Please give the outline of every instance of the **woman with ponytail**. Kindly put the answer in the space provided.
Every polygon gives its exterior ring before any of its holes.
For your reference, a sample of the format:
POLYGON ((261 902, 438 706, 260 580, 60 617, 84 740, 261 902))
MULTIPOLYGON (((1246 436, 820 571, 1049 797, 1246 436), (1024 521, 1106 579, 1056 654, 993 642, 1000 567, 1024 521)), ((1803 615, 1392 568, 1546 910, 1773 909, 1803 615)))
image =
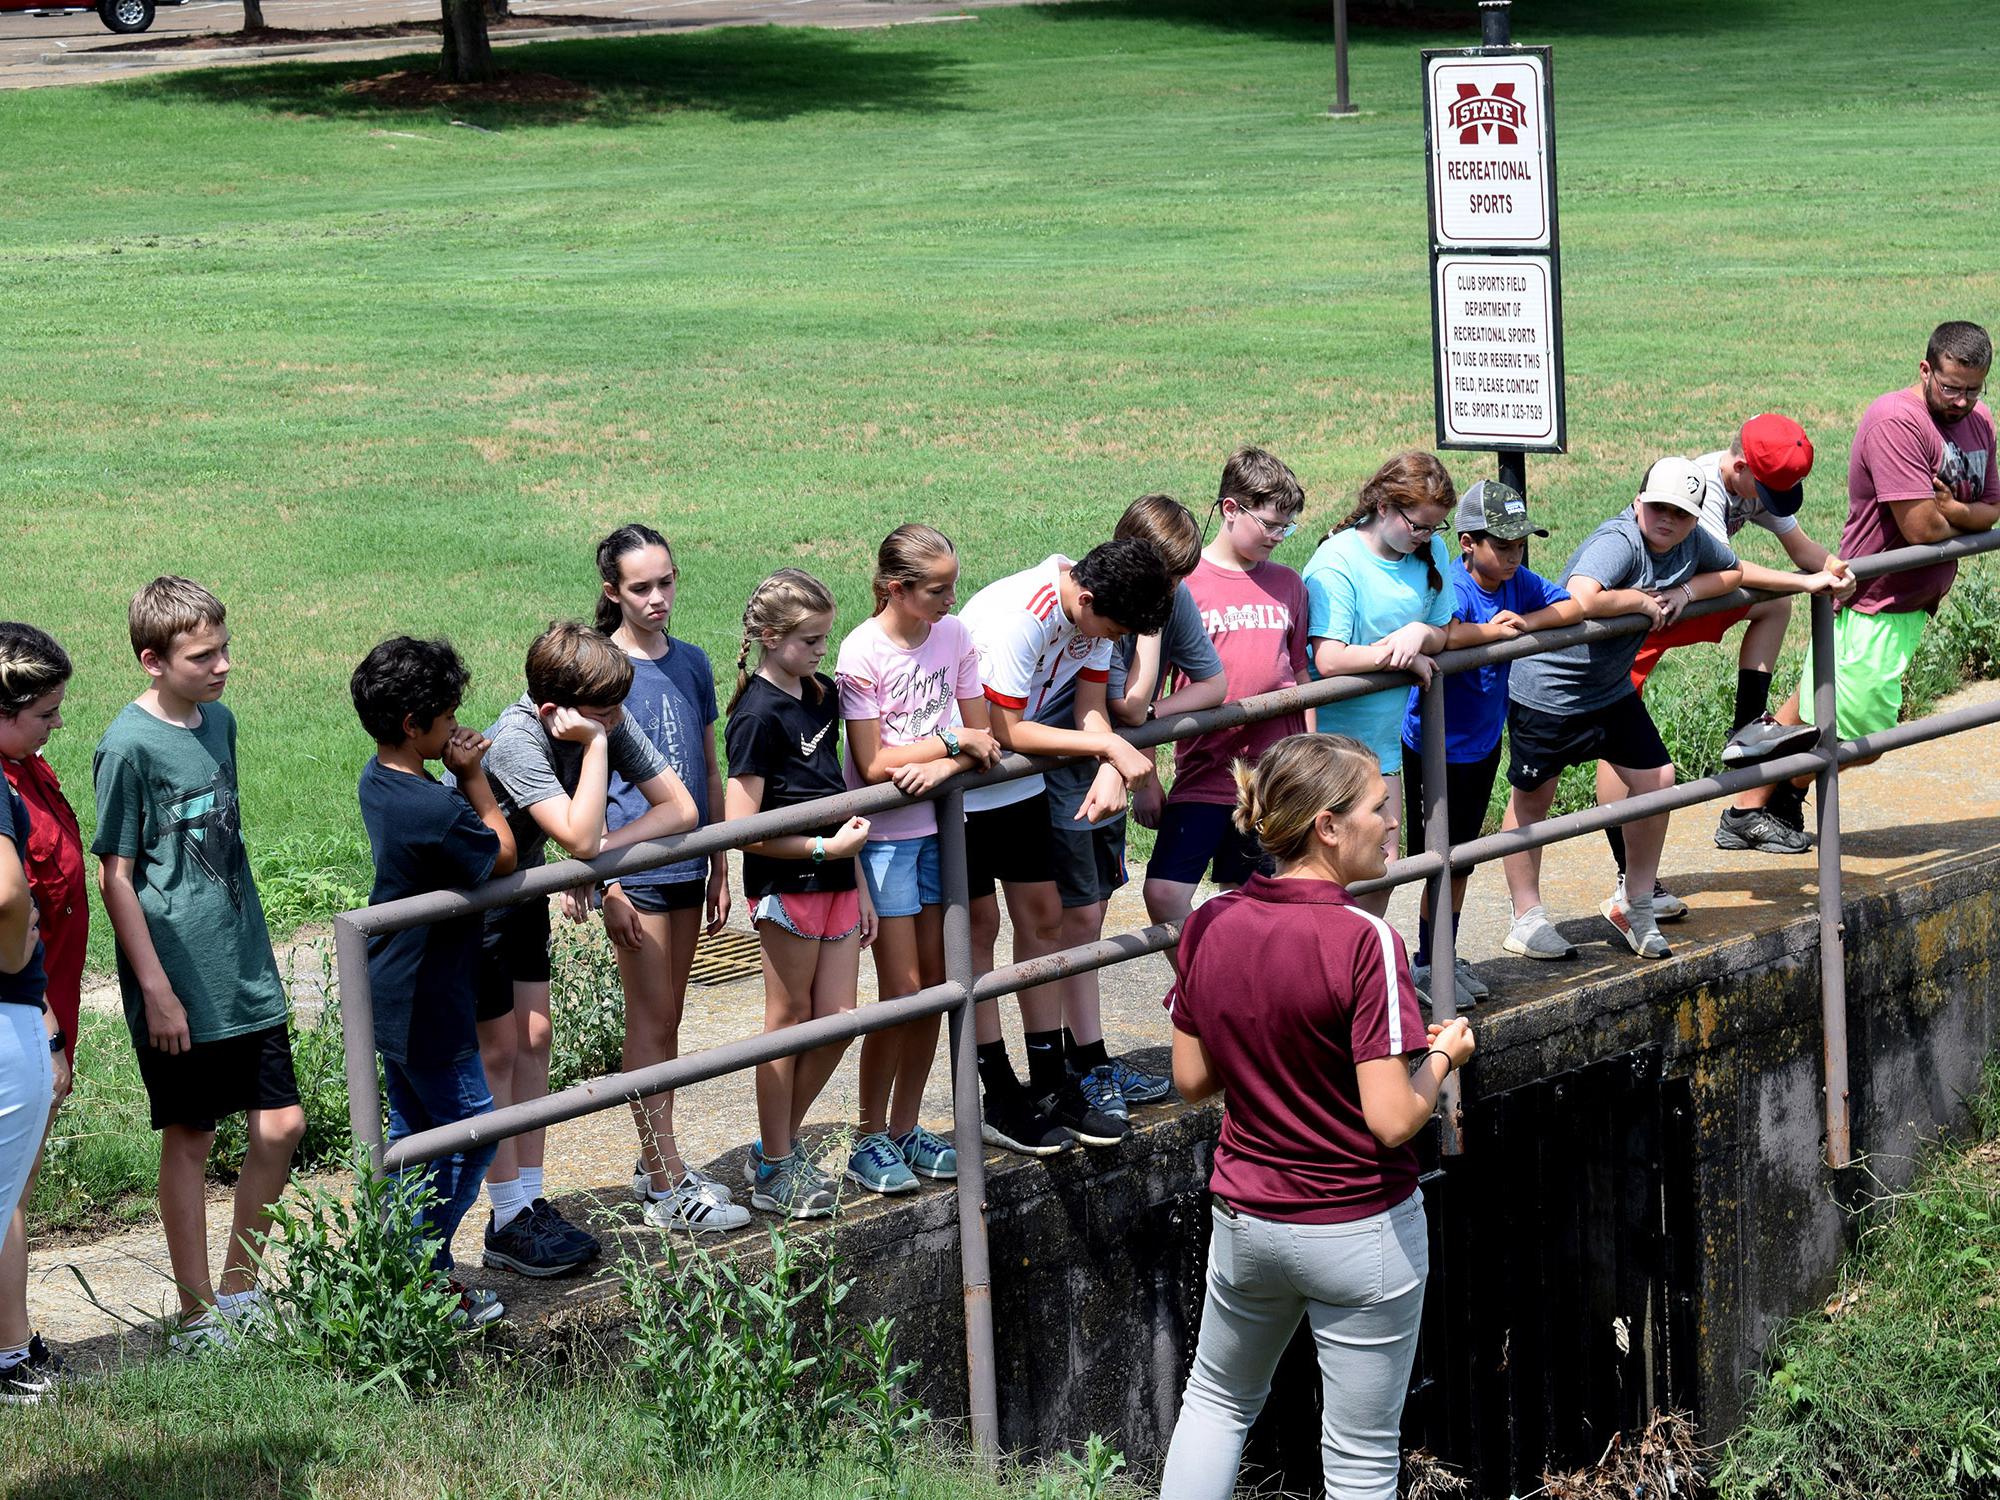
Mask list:
MULTIPOLYGON (((1458 499, 1451 479, 1436 456, 1418 450, 1395 455, 1362 487, 1355 510, 1325 537, 1302 573, 1308 591, 1310 664, 1315 678, 1386 671, 1408 672, 1426 684, 1432 672, 1431 656, 1442 649, 1455 600, 1445 581, 1451 555, 1442 535, 1458 499)), ((1409 694, 1396 688, 1319 707, 1314 726, 1322 733, 1352 735, 1373 752, 1399 806, 1401 797, 1402 719, 1409 694)), ((1387 892, 1364 898, 1362 904, 1379 915, 1387 906, 1387 892)), ((1393 844, 1384 853, 1393 860, 1398 852, 1393 844)))
POLYGON ((1414 1139, 1430 1120, 1446 1075, 1471 1059, 1475 1041, 1465 1020, 1425 1028, 1400 937, 1347 894, 1352 883, 1382 875, 1398 807, 1367 748, 1350 737, 1302 733, 1270 747, 1252 770, 1238 760, 1236 826, 1256 839, 1277 868, 1201 905, 1186 922, 1170 997, 1174 1083, 1189 1102, 1226 1095, 1211 1175, 1212 1233, 1199 1341, 1162 1480, 1162 1500, 1225 1500, 1234 1493, 1245 1439, 1268 1394, 1273 1371, 1302 1319, 1310 1321, 1323 1379, 1322 1462, 1329 1500, 1393 1500, 1397 1490, 1402 1409, 1415 1351, 1429 1266, 1414 1139))

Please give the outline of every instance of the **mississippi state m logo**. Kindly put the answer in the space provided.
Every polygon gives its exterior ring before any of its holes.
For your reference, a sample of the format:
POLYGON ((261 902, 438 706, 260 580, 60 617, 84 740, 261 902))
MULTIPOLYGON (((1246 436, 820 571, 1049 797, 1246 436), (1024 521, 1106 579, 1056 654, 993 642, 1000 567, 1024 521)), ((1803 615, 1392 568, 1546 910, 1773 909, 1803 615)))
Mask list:
POLYGON ((1458 98, 1450 104, 1447 113, 1447 128, 1458 132, 1461 145, 1477 145, 1484 131, 1498 144, 1518 145, 1519 133, 1526 128, 1526 105, 1515 97, 1515 83, 1497 82, 1491 95, 1481 95, 1476 85, 1462 82, 1456 85, 1458 98))

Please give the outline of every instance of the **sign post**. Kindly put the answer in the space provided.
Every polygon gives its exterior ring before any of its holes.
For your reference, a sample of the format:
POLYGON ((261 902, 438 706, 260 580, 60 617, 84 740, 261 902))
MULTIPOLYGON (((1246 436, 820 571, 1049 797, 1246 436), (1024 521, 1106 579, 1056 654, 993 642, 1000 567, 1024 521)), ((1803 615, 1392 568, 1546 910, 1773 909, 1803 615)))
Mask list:
POLYGON ((1483 47, 1422 53, 1432 280, 1436 430, 1438 448, 1497 450, 1502 480, 1525 495, 1525 454, 1567 450, 1550 49, 1508 46, 1507 0, 1482 0, 1483 47))

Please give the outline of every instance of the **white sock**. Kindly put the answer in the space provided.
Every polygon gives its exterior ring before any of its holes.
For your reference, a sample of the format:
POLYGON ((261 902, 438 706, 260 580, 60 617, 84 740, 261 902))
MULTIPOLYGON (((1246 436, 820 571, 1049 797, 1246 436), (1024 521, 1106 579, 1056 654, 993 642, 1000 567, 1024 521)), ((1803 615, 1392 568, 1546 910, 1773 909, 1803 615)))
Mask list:
POLYGON ((532 1167, 524 1166, 519 1169, 519 1182, 529 1202, 544 1197, 543 1184, 544 1169, 539 1166, 532 1167))
POLYGON ((493 1213, 493 1223, 496 1231, 504 1228, 529 1206, 530 1200, 522 1181, 496 1182, 489 1179, 486 1186, 493 1213))
POLYGON ((264 1300, 263 1294, 259 1288, 252 1287, 238 1293, 226 1293, 218 1294, 215 1300, 215 1305, 219 1311, 228 1313, 234 1310, 247 1310, 262 1304, 264 1300))

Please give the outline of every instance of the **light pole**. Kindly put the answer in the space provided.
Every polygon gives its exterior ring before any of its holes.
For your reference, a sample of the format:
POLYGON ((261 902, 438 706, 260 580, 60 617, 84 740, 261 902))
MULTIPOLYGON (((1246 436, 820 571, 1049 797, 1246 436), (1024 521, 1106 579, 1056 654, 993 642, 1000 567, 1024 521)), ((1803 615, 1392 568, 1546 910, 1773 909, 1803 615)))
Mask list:
POLYGON ((1328 113, 1336 116, 1353 114, 1358 111, 1350 98, 1348 64, 1348 33, 1347 0, 1333 0, 1336 59, 1336 101, 1328 113))

